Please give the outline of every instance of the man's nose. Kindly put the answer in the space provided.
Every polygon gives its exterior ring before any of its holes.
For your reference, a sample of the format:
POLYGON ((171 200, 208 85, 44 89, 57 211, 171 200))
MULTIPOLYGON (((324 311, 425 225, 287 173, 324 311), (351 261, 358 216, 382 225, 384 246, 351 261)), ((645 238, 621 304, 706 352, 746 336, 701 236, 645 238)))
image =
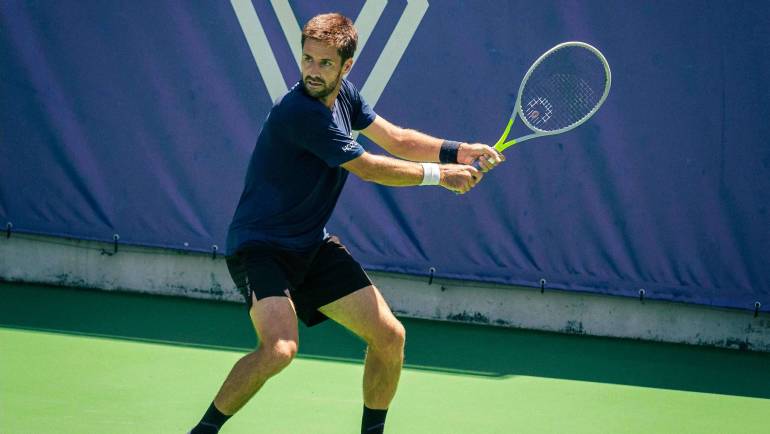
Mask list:
POLYGON ((306 74, 304 75, 316 77, 320 75, 319 73, 318 66, 314 63, 312 63, 312 64, 306 67, 306 74))

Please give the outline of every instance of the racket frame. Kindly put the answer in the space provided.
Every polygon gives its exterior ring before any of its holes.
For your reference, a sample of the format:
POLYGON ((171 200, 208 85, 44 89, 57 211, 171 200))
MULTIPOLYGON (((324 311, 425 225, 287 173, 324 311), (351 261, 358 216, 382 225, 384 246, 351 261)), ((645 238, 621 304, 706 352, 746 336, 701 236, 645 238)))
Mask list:
POLYGON ((595 114, 607 98, 611 85, 612 78, 609 64, 603 54, 596 48, 584 42, 576 41, 567 41, 559 44, 553 47, 540 56, 530 67, 521 82, 518 92, 515 107, 510 117, 507 125, 502 135, 493 147, 499 152, 501 152, 511 146, 533 138, 558 134, 571 130, 584 123, 595 114), (548 56, 557 51, 570 46, 578 46, 589 50, 600 60, 604 68, 607 79, 604 91, 599 101, 588 114, 576 122, 563 128, 552 131, 547 131, 539 129, 528 122, 522 111, 521 100, 524 88, 530 77, 539 64, 543 62, 548 56), (506 140, 516 117, 521 117, 522 121, 534 133, 511 140, 507 141, 506 140))

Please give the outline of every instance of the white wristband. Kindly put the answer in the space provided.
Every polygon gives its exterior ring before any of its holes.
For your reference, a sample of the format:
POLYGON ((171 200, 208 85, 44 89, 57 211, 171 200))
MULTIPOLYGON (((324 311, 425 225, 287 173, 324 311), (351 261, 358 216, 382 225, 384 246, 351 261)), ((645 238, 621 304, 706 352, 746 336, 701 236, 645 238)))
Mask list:
POLYGON ((440 168, 438 164, 434 163, 421 163, 423 170, 423 179, 421 185, 440 185, 440 168))

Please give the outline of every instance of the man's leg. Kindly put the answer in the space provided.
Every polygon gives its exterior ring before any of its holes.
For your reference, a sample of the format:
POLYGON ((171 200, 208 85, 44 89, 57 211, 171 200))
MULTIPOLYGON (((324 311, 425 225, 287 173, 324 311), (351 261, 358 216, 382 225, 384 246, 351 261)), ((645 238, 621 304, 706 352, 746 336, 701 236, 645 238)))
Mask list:
POLYGON ((298 333, 296 315, 293 304, 288 297, 269 297, 258 301, 253 301, 252 307, 249 312, 259 340, 258 347, 255 351, 246 355, 236 363, 222 386, 214 401, 216 407, 226 414, 231 415, 238 411, 261 387, 267 379, 278 373, 290 363, 296 354, 298 347, 298 333))
POLYGON ((384 424, 385 410, 387 410, 396 392, 404 357, 405 330, 403 326, 395 317, 379 291, 373 286, 368 286, 318 309, 324 314, 361 337, 368 345, 365 362, 363 388, 365 410, 363 432, 380 433, 384 424), (373 423, 367 427, 367 418, 373 423))
POLYGON ((208 413, 191 433, 216 433, 224 421, 243 407, 268 379, 279 372, 289 364, 296 354, 298 346, 298 334, 296 314, 292 301, 287 297, 268 297, 257 301, 252 292, 252 306, 249 313, 259 340, 257 349, 243 357, 235 364, 218 393, 208 413), (222 420, 219 424, 205 420, 209 413, 215 413, 214 419, 222 420))

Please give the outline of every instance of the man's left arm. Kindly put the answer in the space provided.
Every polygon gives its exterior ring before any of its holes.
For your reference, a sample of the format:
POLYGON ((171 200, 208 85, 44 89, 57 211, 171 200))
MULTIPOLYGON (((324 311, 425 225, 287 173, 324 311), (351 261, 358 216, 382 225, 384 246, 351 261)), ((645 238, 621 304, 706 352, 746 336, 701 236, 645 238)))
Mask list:
POLYGON ((477 143, 472 144, 447 141, 433 137, 415 130, 402 128, 391 123, 378 115, 372 123, 360 132, 394 156, 411 161, 426 162, 444 162, 466 164, 471 164, 478 159, 482 170, 486 172, 505 160, 501 153, 486 145, 477 143), (456 148, 456 161, 445 161, 455 157, 453 147, 456 148))

